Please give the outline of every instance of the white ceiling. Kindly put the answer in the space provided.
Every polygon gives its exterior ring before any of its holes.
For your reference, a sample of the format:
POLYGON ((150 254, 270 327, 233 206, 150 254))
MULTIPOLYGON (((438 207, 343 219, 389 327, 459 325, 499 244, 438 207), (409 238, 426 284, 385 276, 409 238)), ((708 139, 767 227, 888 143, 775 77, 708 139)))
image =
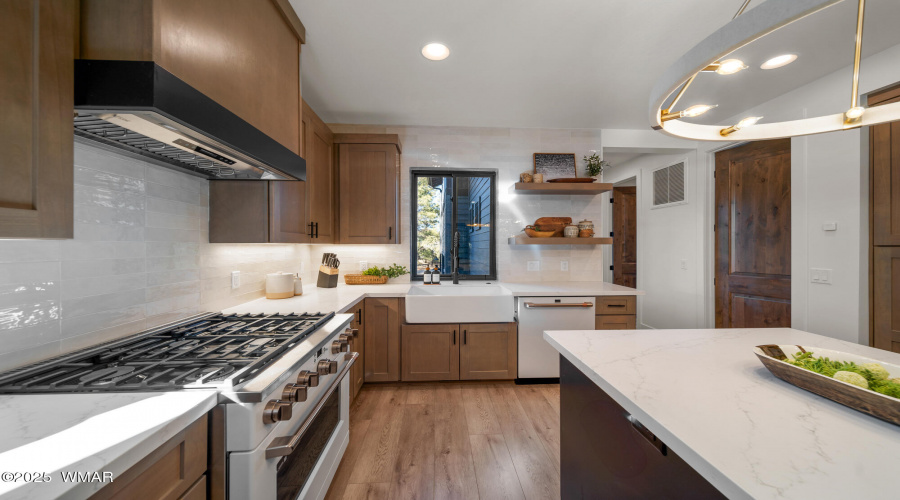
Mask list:
MULTIPOLYGON (((662 72, 683 53, 731 19, 742 0, 488 0, 290 0, 307 29, 307 42, 302 51, 303 96, 326 122, 398 125, 423 125, 570 128, 647 128, 647 108, 650 89, 662 72), (439 63, 421 57, 421 47, 436 40, 451 48, 451 57, 439 63)), ((717 86, 725 77, 703 74, 684 101, 685 106, 693 100, 722 104, 709 118, 727 117, 850 64, 856 1, 849 0, 829 9, 834 13, 807 18, 802 29, 742 50, 740 56, 754 63, 751 70, 733 76, 726 86, 717 86), (775 50, 800 53, 800 61, 775 73, 759 70, 757 66, 775 50)), ((869 0, 864 53, 873 53, 900 42, 900 3, 896 0, 869 0)))

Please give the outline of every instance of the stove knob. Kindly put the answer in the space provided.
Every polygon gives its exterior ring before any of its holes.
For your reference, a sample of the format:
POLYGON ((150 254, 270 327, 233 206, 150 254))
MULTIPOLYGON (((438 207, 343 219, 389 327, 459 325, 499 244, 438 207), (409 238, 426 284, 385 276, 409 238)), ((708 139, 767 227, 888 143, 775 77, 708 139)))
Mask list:
POLYGON ((332 344, 331 350, 332 354, 337 354, 341 352, 348 352, 349 348, 348 342, 345 340, 334 340, 332 344))
POLYGON ((337 372, 337 361, 334 361, 326 359, 323 359, 318 362, 318 371, 320 375, 332 374, 337 372))
POLYGON ((345 333, 354 338, 358 336, 359 331, 360 330, 351 328, 346 328, 345 333))
POLYGON ((319 374, 315 372, 311 372, 306 370, 302 370, 298 375, 297 384, 308 387, 317 387, 319 383, 319 374))
POLYGON ((351 335, 347 334, 342 334, 340 335, 339 336, 339 340, 343 342, 349 343, 349 342, 352 337, 351 335))
POLYGON ((296 384, 288 384, 284 387, 281 400, 293 402, 291 403, 303 402, 307 400, 307 386, 296 384))
POLYGON ((289 402, 278 400, 270 400, 264 408, 263 419, 264 424, 272 424, 281 421, 290 419, 292 415, 292 404, 289 402))

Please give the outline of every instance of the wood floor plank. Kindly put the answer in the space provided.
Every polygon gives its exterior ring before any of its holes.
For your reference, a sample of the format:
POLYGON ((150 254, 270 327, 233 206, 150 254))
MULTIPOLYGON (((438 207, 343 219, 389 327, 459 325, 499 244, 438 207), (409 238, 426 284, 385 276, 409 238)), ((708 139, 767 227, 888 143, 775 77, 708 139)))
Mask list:
POLYGON ((560 388, 559 384, 540 384, 538 386, 551 406, 555 411, 557 415, 559 415, 560 409, 560 388))
POLYGON ((359 455, 353 468, 349 483, 391 483, 398 450, 402 419, 397 417, 400 413, 398 407, 403 407, 407 391, 396 387, 379 388, 378 399, 359 455))
POLYGON ((473 457, 474 466, 476 473, 478 490, 481 498, 493 500, 506 499, 524 499, 525 495, 519 481, 508 449, 503 434, 478 434, 469 436, 473 457))
POLYGON ((327 500, 338 500, 342 498, 350 478, 354 466, 362 448, 366 433, 370 424, 371 420, 353 420, 351 417, 349 443, 333 479, 325 498, 327 500))
POLYGON ((499 422, 489 396, 487 385, 467 385, 462 387, 462 395, 466 412, 469 434, 498 434, 502 433, 499 422))
POLYGON ((435 401, 435 387, 428 385, 421 386, 417 384, 417 385, 409 388, 407 397, 406 404, 433 404, 435 401))
POLYGON ((402 410, 402 423, 398 450, 391 487, 390 499, 432 499, 434 495, 435 424, 433 411, 431 405, 420 405, 406 404, 402 410))
POLYGON ((458 405, 462 405, 463 403, 462 389, 460 383, 444 382, 435 385, 434 392, 435 401, 439 404, 458 405))
POLYGON ((545 449, 552 459, 551 464, 555 465, 557 474, 560 474, 560 439, 559 414, 550 404, 545 395, 545 391, 534 385, 516 386, 515 393, 520 403, 545 449))
POLYGON ((560 497, 560 477, 553 458, 548 454, 517 397, 515 386, 493 386, 488 389, 489 397, 493 404, 518 477, 526 498, 538 500, 556 499, 560 497))
POLYGON ((434 500, 477 500, 479 496, 464 407, 460 404, 433 404, 435 432, 434 500))
POLYGON ((367 483, 365 484, 348 484, 342 500, 385 500, 389 499, 390 483, 367 483))

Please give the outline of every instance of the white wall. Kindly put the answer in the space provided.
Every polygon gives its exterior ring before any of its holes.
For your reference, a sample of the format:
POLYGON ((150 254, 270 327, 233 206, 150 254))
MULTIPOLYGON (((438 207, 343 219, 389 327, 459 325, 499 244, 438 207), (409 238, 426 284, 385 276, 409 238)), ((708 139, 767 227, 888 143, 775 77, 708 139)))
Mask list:
MULTIPOLYGON (((866 130, 851 130, 792 139, 792 325, 796 328, 853 342, 868 343, 868 139, 866 130), (810 267, 832 269, 832 285, 809 284, 808 271, 810 267), (824 222, 837 222, 837 232, 822 231, 824 222)), ((689 220, 673 217, 665 227, 657 224, 662 214, 638 215, 639 225, 649 223, 639 233, 638 287, 648 291, 644 301, 644 324, 651 327, 712 327, 714 323, 713 254, 712 232, 714 151, 729 146, 721 143, 699 143, 688 171, 694 191, 683 211, 689 220), (679 280, 672 267, 674 260, 669 255, 694 255, 695 267, 688 269, 686 280, 679 280), (670 296, 693 307, 673 310, 661 305, 662 315, 652 311, 656 295, 670 296), (656 236, 647 236, 642 244, 640 237, 649 227, 674 236, 668 248, 657 247, 656 236), (660 276, 647 276, 647 268, 660 276), (641 282, 642 269, 646 281, 641 282)), ((734 117, 726 122, 736 122, 745 115, 761 115, 768 121, 843 112, 849 106, 850 66, 734 117)), ((899 45, 863 59, 859 91, 864 94, 900 81, 900 49, 899 45)), ((672 158, 664 155, 647 155, 611 169, 604 179, 609 182, 628 177, 637 171, 644 172, 672 158)), ((638 190, 650 188, 645 178, 638 190)), ((657 141, 647 142, 649 148, 659 147, 657 141)), ((604 130, 604 148, 609 134, 604 130)))
POLYGON ((263 296, 264 273, 280 270, 298 272, 300 263, 308 260, 309 249, 301 245, 236 245, 208 244, 208 180, 76 143, 74 159, 75 237, 70 240, 0 240, 0 371, 131 334, 203 311, 215 311, 263 296), (232 290, 229 273, 234 269, 242 272, 242 286, 232 290))
POLYGON ((602 281, 602 261, 601 248, 588 246, 531 247, 526 246, 510 247, 507 237, 523 232, 524 226, 543 216, 568 216, 577 222, 585 217, 599 224, 603 205, 600 196, 579 196, 517 195, 509 193, 508 188, 517 181, 520 173, 532 171, 534 152, 574 152, 576 156, 579 177, 585 175, 582 157, 600 149, 600 131, 593 129, 533 129, 454 127, 396 127, 330 124, 334 133, 398 133, 402 142, 401 175, 401 244, 394 245, 312 245, 310 260, 317 267, 323 252, 336 252, 342 263, 341 274, 358 272, 358 261, 367 260, 369 264, 382 266, 392 263, 410 266, 410 168, 464 169, 493 169, 498 171, 498 206, 497 255, 498 279, 505 281, 602 281), (540 261, 542 270, 535 272, 526 270, 527 261, 540 261), (560 261, 568 261, 569 271, 560 271, 560 261))

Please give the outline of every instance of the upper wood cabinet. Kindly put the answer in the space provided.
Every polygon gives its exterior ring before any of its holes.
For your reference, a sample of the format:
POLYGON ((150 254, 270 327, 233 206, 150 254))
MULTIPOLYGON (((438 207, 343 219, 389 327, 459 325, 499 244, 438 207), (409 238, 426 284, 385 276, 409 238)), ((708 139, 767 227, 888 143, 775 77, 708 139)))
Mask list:
POLYGON ((395 134, 335 134, 334 141, 338 148, 339 180, 339 244, 380 244, 399 243, 399 192, 400 146, 399 137, 395 134))
POLYGON ((301 127, 301 155, 307 160, 307 202, 310 243, 333 243, 337 241, 336 220, 336 191, 334 160, 334 134, 304 100, 301 127))
POLYGON ((300 46, 305 40, 305 30, 287 0, 81 0, 80 57, 84 59, 153 61, 245 120, 299 155, 301 104, 299 60, 300 46))
POLYGON ((210 180, 209 243, 309 243, 306 220, 306 184, 302 181, 268 181, 210 180))
POLYGON ((0 175, 0 237, 15 238, 73 238, 73 161, 74 57, 76 53, 78 9, 77 3, 66 0, 17 0, 3 3, 0 18, 0 97, 0 149, 3 153, 0 175))

